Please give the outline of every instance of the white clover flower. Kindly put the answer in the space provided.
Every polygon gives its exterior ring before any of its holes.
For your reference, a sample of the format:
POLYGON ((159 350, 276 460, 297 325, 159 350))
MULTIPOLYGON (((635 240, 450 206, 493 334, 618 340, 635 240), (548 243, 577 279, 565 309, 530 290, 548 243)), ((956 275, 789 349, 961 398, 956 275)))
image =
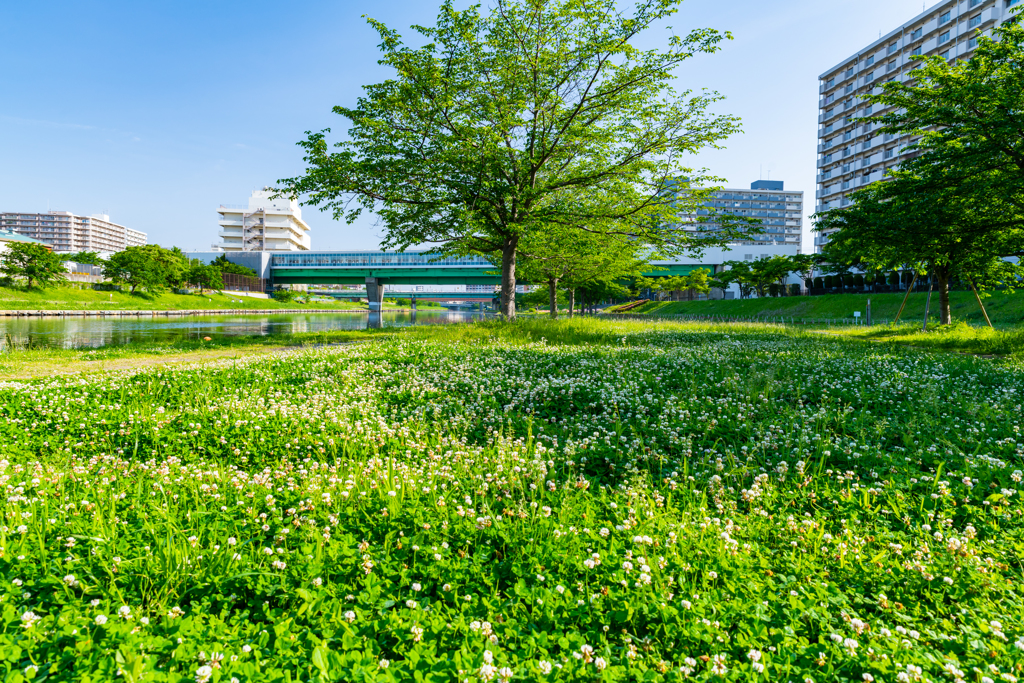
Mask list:
POLYGON ((118 609, 118 614, 121 618, 126 619, 130 618, 131 614, 131 607, 124 605, 118 609))
POLYGON ((390 662, 387 658, 383 658, 379 660, 378 664, 380 668, 386 669, 390 666, 390 662))
POLYGON ((349 610, 344 613, 344 617, 349 623, 353 622, 356 618, 356 614, 353 610, 349 610))
POLYGON ((547 675, 551 673, 552 669, 552 664, 548 661, 542 660, 536 665, 543 675, 547 675))
POLYGON ((422 585, 419 583, 413 583, 411 587, 413 591, 414 591, 418 592, 422 590, 422 585))
POLYGON ((20 616, 22 623, 23 628, 30 628, 37 622, 42 618, 31 611, 27 611, 20 616))
POLYGON ((597 657, 594 661, 595 667, 599 670, 604 670, 608 664, 606 660, 602 657, 597 657))
POLYGON ((207 665, 203 665, 198 668, 195 674, 195 679, 196 683, 207 683, 213 675, 213 668, 207 665))
POLYGON ((96 616, 94 620, 96 624, 101 626, 107 623, 108 619, 107 616, 101 614, 101 615, 96 616))

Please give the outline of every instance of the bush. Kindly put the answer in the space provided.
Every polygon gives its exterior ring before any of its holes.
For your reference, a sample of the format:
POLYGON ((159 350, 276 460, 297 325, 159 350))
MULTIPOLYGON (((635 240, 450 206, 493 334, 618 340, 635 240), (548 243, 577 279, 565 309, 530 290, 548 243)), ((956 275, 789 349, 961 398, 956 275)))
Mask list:
POLYGON ((806 288, 806 289, 811 290, 810 289, 814 288, 814 283, 812 278, 809 278, 804 280, 804 284, 806 288))
POLYGON ((282 303, 286 303, 294 301, 299 297, 293 290, 275 290, 271 295, 274 300, 282 303))
POLYGON ((777 283, 771 283, 769 286, 769 295, 773 297, 778 297, 781 293, 781 286, 777 283))
POLYGON ((836 287, 835 276, 829 275, 824 277, 824 287, 827 289, 832 289, 836 287))
POLYGON ((824 283, 823 278, 819 276, 819 277, 814 278, 814 289, 824 289, 824 283))
POLYGON ((791 296, 797 296, 801 293, 799 284, 794 283, 789 286, 789 292, 791 296))
POLYGON ((854 276, 853 281, 854 286, 859 287, 863 287, 865 283, 865 279, 863 275, 859 274, 854 276))
POLYGON ((866 285, 871 286, 875 284, 876 278, 876 273, 869 273, 864 276, 864 281, 866 285))
POLYGON ((889 274, 888 279, 888 284, 893 287, 898 286, 899 282, 899 275, 894 271, 889 274))

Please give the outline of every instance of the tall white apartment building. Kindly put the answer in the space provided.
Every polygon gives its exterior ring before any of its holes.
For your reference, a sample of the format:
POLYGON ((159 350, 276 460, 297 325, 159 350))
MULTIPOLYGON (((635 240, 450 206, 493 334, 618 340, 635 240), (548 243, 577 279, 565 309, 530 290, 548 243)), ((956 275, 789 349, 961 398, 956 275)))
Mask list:
MULTIPOLYGON (((916 138, 877 133, 877 126, 857 122, 858 118, 885 113, 888 109, 868 104, 863 98, 868 94, 879 94, 884 83, 897 80, 904 82, 913 79, 911 57, 919 55, 939 55, 948 60, 969 58, 975 49, 979 32, 988 32, 1011 17, 1010 9, 1024 0, 944 0, 841 62, 820 76, 819 127, 816 204, 817 212, 849 205, 849 192, 882 179, 887 171, 906 159, 906 149, 916 138)), ((815 235, 815 248, 819 253, 830 237, 827 233, 815 235)))
POLYGON ((144 246, 147 242, 147 234, 112 222, 107 214, 81 216, 65 211, 51 211, 47 213, 0 213, 0 228, 16 232, 49 244, 55 253, 73 253, 84 251, 107 253, 121 251, 131 246, 144 246))
POLYGON ((221 242, 212 245, 216 250, 227 251, 281 252, 310 250, 310 226, 302 220, 301 211, 297 201, 284 198, 270 199, 274 191, 266 187, 252 193, 247 206, 236 206, 222 205, 218 210, 221 242))

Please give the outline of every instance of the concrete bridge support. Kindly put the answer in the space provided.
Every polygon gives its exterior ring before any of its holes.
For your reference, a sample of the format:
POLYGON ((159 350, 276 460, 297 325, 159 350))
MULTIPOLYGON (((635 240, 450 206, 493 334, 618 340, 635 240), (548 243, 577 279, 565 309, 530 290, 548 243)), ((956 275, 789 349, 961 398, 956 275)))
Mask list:
POLYGON ((369 307, 370 311, 380 311, 382 307, 383 296, 384 292, 384 285, 378 278, 366 277, 365 282, 369 307))

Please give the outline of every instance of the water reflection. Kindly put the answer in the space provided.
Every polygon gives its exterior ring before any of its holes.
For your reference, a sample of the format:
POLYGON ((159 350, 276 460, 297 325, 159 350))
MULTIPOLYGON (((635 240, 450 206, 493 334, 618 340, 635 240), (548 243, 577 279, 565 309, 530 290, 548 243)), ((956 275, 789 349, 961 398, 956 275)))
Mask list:
POLYGON ((265 336, 330 330, 375 329, 392 326, 447 324, 463 323, 490 317, 486 312, 420 310, 408 312, 344 312, 324 314, 308 314, 172 317, 74 318, 0 318, 0 346, 9 343, 54 346, 67 348, 88 347, 151 341, 172 341, 205 337, 251 335, 265 336))

